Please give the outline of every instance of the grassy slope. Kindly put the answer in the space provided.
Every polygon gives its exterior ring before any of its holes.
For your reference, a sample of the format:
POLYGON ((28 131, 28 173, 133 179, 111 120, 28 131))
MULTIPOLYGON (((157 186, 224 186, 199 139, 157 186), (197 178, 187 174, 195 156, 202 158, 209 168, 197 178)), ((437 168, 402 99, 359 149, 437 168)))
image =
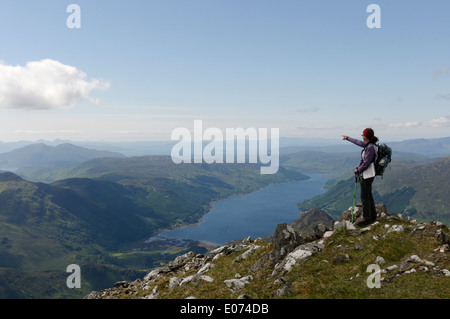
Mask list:
MULTIPOLYGON (((450 252, 443 253, 434 251, 440 244, 435 236, 437 226, 429 224, 425 231, 418 231, 411 235, 411 229, 416 226, 404 220, 393 219, 389 221, 383 221, 371 230, 358 236, 351 236, 348 230, 342 229, 325 241, 325 247, 322 252, 312 256, 306 261, 296 266, 287 274, 283 276, 285 283, 273 283, 278 277, 271 277, 271 268, 267 267, 255 272, 249 272, 249 268, 272 249, 272 243, 265 243, 249 258, 237 263, 231 263, 241 252, 232 253, 212 262, 216 266, 206 273, 215 280, 211 282, 205 282, 197 287, 194 282, 168 291, 169 276, 160 279, 154 284, 159 286, 160 297, 165 299, 184 298, 191 296, 201 299, 222 299, 235 298, 244 293, 255 299, 291 298, 296 299, 331 299, 386 298, 393 299, 414 298, 425 299, 446 298, 450 297, 450 277, 438 276, 420 271, 416 265, 417 272, 403 275, 388 282, 382 282, 380 289, 368 289, 366 281, 370 273, 366 272, 369 265, 374 263, 377 256, 382 256, 387 262, 381 266, 382 269, 395 264, 399 266, 409 256, 416 255, 425 260, 433 262, 442 269, 450 269, 450 252), (233 293, 224 285, 223 280, 235 278, 236 272, 244 276, 251 274, 254 280, 237 293, 233 293), (405 231, 387 233, 385 225, 406 225, 405 231), (277 297, 277 291, 285 285, 290 285, 290 293, 281 297, 277 297), (334 257, 342 254, 349 254, 349 260, 341 263, 334 263, 334 257), (379 236, 380 240, 374 240, 374 236, 379 236)), ((145 296, 152 288, 147 291, 139 291, 137 295, 121 295, 122 298, 145 296)), ((178 276, 183 278, 196 272, 195 269, 178 276)), ((386 278, 393 274, 383 274, 381 278, 386 278)), ((444 226, 444 232, 449 233, 448 228, 444 226)))

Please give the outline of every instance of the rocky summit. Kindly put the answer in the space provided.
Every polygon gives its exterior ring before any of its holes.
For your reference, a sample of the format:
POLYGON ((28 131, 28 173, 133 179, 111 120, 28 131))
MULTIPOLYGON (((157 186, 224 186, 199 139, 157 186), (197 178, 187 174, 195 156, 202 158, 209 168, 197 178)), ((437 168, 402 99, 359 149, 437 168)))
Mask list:
POLYGON ((450 274, 449 229, 441 222, 426 223, 388 213, 384 204, 378 204, 377 209, 377 221, 366 227, 355 226, 350 222, 360 216, 362 209, 361 204, 344 211, 340 219, 334 222, 325 212, 315 209, 303 214, 294 223, 277 225, 274 234, 263 239, 253 239, 249 237, 223 245, 205 254, 187 253, 177 257, 167 265, 154 269, 141 279, 130 282, 124 281, 118 282, 111 288, 91 292, 85 299, 159 299, 206 298, 211 299, 234 298, 242 299, 299 298, 448 298, 450 294, 450 274))

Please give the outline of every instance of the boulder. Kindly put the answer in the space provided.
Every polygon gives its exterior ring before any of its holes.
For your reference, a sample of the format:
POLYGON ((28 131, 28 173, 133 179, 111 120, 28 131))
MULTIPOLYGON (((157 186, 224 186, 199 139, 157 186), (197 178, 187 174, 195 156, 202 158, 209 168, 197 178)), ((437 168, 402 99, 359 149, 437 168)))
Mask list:
POLYGON ((376 210, 378 216, 385 216, 389 215, 387 211, 386 205, 384 203, 380 203, 375 206, 376 210))
POLYGON ((232 261, 232 263, 239 262, 242 260, 246 259, 255 251, 260 248, 260 246, 252 244, 248 247, 250 248, 247 250, 232 261))
POLYGON ((289 225, 296 230, 303 238, 310 237, 314 237, 314 240, 321 237, 325 231, 332 229, 334 221, 327 213, 322 210, 316 208, 301 214, 301 216, 289 225))
POLYGON ((281 224, 278 224, 274 233, 272 242, 273 244, 273 264, 277 263, 281 260, 288 254, 294 250, 295 248, 303 243, 303 239, 297 231, 289 225, 285 223, 281 224))
POLYGON ((210 263, 206 263, 203 267, 200 268, 196 274, 196 276, 201 276, 203 275, 210 270, 210 269, 215 267, 215 265, 210 263))
POLYGON ((393 225, 388 229, 387 234, 393 232, 401 232, 405 230, 405 226, 403 225, 393 225))
POLYGON ((326 232, 332 230, 325 225, 321 223, 314 227, 314 236, 317 238, 322 238, 323 236, 326 232))
POLYGON ((321 251, 324 247, 323 242, 321 241, 315 241, 313 242, 307 243, 299 246, 294 250, 288 254, 285 258, 276 264, 272 273, 272 277, 285 274, 290 271, 291 271, 292 267, 306 260, 311 256, 321 251))
POLYGON ((206 282, 212 282, 215 280, 211 277, 206 275, 201 275, 203 276, 199 276, 196 280, 195 283, 195 287, 199 287, 201 285, 206 282))
POLYGON ((246 284, 250 283, 253 279, 254 278, 250 275, 238 279, 234 279, 224 280, 225 285, 229 288, 232 293, 236 292, 244 288, 246 284))
POLYGON ((254 272, 270 266, 271 265, 273 265, 273 254, 271 251, 270 253, 264 254, 256 263, 251 266, 249 270, 250 272, 254 272))
POLYGON ((356 228, 350 221, 346 220, 341 220, 343 221, 337 221, 335 222, 333 227, 333 231, 336 231, 342 228, 347 228, 349 230, 356 230, 356 228))

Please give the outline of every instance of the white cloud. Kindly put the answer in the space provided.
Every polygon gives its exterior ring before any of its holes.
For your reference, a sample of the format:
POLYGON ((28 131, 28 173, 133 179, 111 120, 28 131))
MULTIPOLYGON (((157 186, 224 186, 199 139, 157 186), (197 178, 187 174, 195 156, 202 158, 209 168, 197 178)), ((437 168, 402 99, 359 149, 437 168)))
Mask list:
POLYGON ((387 126, 392 127, 403 128, 416 127, 420 125, 420 123, 418 122, 401 122, 399 123, 392 123, 387 126))
POLYGON ((96 79, 87 80, 87 75, 75 67, 63 64, 57 61, 49 59, 29 62, 24 66, 12 66, 0 61, 0 108, 6 108, 32 110, 39 109, 48 109, 71 108, 75 106, 77 102, 87 99, 96 105, 99 101, 90 97, 90 93, 94 90, 105 90, 109 88, 110 84, 104 81, 96 79))
POLYGON ((388 125, 389 127, 400 128, 423 127, 430 127, 435 128, 446 127, 450 127, 450 116, 445 116, 447 117, 441 117, 421 122, 407 122, 391 123, 388 125))
POLYGON ((450 126, 450 116, 446 116, 448 117, 442 117, 434 119, 427 121, 424 122, 423 125, 426 126, 435 128, 444 127, 450 126))

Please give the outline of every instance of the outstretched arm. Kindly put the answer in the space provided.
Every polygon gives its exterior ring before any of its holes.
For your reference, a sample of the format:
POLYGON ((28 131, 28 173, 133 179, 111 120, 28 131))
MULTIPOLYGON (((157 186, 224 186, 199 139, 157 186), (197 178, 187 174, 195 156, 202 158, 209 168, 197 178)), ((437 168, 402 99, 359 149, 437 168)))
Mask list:
POLYGON ((342 135, 344 141, 345 140, 346 140, 356 145, 361 147, 365 147, 367 144, 366 142, 352 138, 348 136, 344 135, 342 135))

